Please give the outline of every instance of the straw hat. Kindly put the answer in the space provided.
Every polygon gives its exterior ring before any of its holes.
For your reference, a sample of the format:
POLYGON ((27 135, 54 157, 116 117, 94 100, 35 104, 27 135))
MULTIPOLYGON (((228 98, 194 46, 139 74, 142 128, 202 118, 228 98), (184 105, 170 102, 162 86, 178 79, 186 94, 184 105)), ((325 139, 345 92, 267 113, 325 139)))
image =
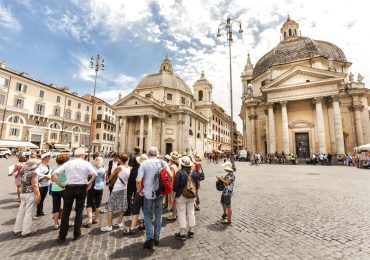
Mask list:
POLYGON ((189 167, 193 166, 193 162, 192 161, 190 158, 191 157, 186 156, 182 156, 184 157, 181 157, 181 165, 184 167, 189 167))
POLYGON ((145 154, 141 154, 141 155, 136 157, 136 161, 140 164, 144 162, 144 161, 148 159, 148 156, 145 154))
POLYGON ((221 168, 222 166, 224 170, 234 172, 233 168, 232 170, 232 165, 230 161, 227 161, 223 164, 221 164, 221 168))
POLYGON ((169 161, 172 159, 170 155, 169 156, 168 154, 163 157, 169 161))
POLYGON ((172 153, 171 158, 170 160, 174 162, 177 162, 178 160, 178 155, 177 157, 174 153, 173 155, 172 153))

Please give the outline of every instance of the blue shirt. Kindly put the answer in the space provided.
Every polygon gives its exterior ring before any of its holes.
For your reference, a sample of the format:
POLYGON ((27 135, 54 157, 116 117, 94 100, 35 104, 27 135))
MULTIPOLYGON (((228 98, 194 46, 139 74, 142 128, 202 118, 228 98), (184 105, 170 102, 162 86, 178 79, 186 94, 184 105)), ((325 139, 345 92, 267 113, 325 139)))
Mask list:
POLYGON ((161 160, 160 160, 156 157, 150 157, 150 158, 141 164, 138 171, 138 177, 137 175, 138 180, 142 180, 143 181, 144 189, 144 194, 145 198, 150 199, 154 199, 157 197, 156 196, 153 191, 155 179, 154 178, 160 168, 163 165, 169 174, 170 170, 168 164, 161 160))
POLYGON ((188 167, 184 167, 176 172, 174 183, 173 191, 176 193, 176 198, 180 197, 185 186, 187 182, 188 174, 191 173, 191 176, 193 180, 195 187, 198 188, 199 183, 199 179, 197 174, 196 172, 191 170, 192 169, 188 167))
POLYGON ((103 167, 96 169, 97 175, 97 176, 95 180, 95 182, 94 189, 97 190, 102 190, 104 188, 105 172, 105 171, 104 167, 103 167))

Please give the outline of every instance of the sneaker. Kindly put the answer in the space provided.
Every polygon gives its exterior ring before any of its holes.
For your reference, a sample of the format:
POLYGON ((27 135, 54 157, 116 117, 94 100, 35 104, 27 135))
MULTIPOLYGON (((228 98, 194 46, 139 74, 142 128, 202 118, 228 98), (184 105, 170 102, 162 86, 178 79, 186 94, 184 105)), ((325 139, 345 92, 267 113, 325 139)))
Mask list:
POLYGON ((101 230, 103 232, 108 232, 112 231, 112 227, 106 226, 104 227, 102 227, 101 230))
POLYGON ((62 238, 58 237, 56 241, 58 244, 62 244, 65 243, 66 239, 65 241, 65 238, 62 238))
POLYGON ((155 246, 159 246, 159 240, 154 240, 154 242, 155 246))
POLYGON ((194 232, 190 231, 188 231, 188 238, 193 238, 194 236, 194 232))
POLYGON ((113 227, 117 227, 122 228, 124 227, 124 224, 122 223, 115 223, 114 222, 113 227))
POLYGON ((143 247, 149 249, 151 249, 152 251, 153 247, 153 239, 149 240, 148 239, 145 243, 144 241, 143 247))
POLYGON ((186 235, 185 234, 175 233, 175 238, 180 240, 185 241, 186 239, 186 235))
POLYGON ((85 235, 86 234, 82 233, 79 235, 74 237, 73 240, 74 241, 75 241, 85 236, 85 235))
POLYGON ((38 218, 39 217, 35 216, 34 215, 33 220, 37 220, 38 218))
POLYGON ((37 216, 35 217, 39 217, 47 215, 47 213, 43 212, 35 215, 37 216))

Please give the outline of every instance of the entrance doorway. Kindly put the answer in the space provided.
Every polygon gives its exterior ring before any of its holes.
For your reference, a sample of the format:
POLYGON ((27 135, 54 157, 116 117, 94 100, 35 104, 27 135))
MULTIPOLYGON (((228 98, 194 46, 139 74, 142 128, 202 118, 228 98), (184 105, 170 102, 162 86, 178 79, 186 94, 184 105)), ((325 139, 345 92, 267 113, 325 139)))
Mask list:
POLYGON ((310 153, 309 138, 309 134, 307 133, 296 133, 295 135, 296 151, 297 157, 301 158, 305 158, 310 157, 310 153))
POLYGON ((172 143, 166 143, 166 154, 170 154, 172 151, 172 143))
POLYGON ((36 145, 40 148, 42 136, 40 135, 35 134, 31 134, 31 138, 30 142, 36 145))

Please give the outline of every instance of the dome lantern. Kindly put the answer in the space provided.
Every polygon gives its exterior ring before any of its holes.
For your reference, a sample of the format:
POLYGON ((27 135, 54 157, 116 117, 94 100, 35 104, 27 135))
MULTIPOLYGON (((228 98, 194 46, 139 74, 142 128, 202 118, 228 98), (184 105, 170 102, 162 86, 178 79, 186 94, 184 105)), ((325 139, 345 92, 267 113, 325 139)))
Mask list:
POLYGON ((294 39, 296 39, 298 36, 299 23, 298 23, 295 21, 290 19, 290 18, 289 14, 288 17, 286 21, 283 25, 280 31, 282 35, 282 40, 284 41, 294 39))
POLYGON ((160 67, 160 73, 166 72, 170 74, 173 74, 172 67, 172 65, 170 61, 167 57, 166 55, 166 57, 163 61, 160 67))

